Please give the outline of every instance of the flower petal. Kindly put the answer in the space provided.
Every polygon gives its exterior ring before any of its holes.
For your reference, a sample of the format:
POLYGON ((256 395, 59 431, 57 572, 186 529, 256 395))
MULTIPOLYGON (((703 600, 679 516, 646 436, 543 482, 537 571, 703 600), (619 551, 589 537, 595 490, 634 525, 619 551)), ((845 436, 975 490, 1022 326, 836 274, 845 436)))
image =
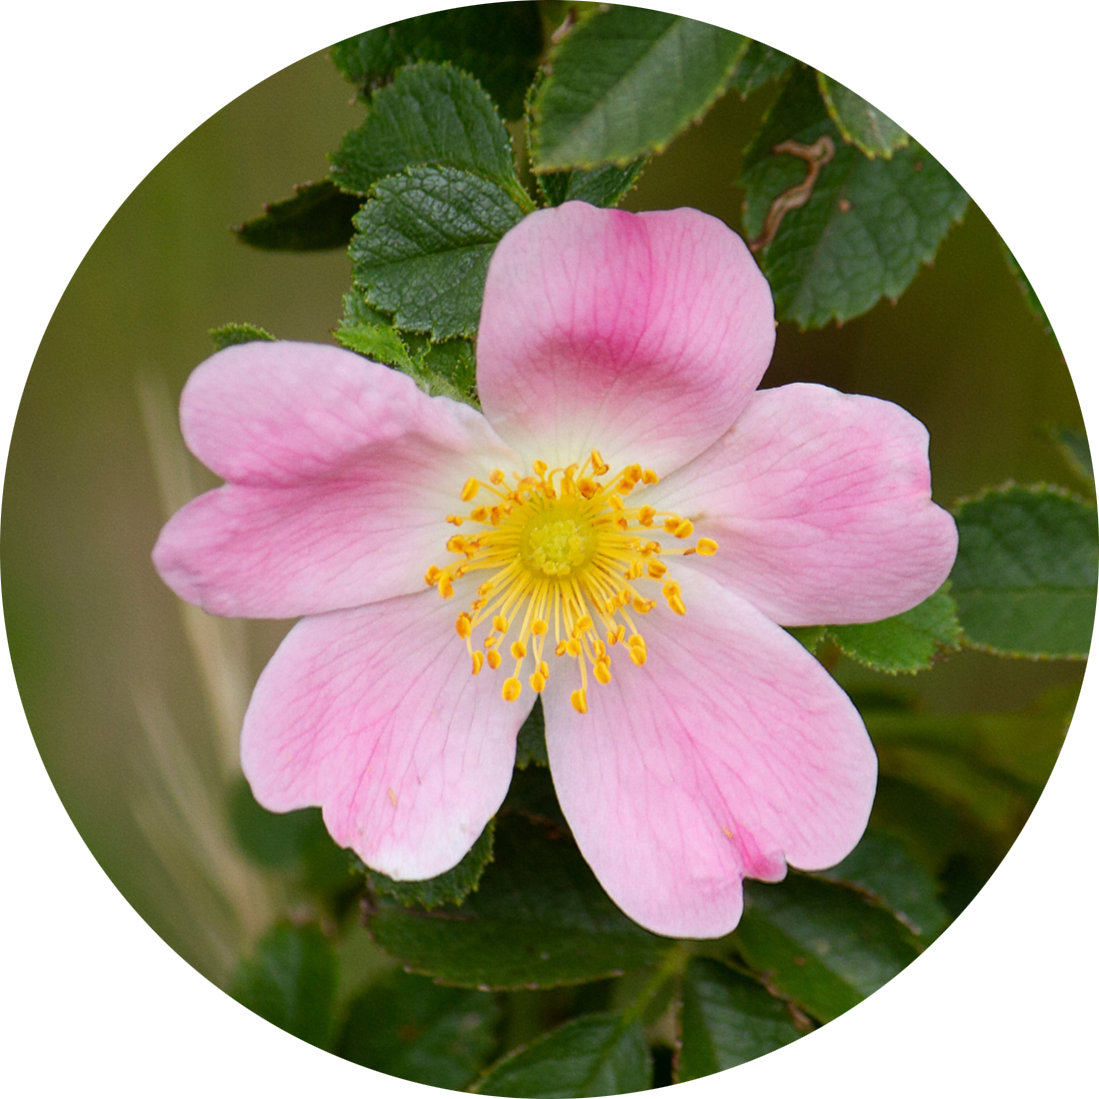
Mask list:
POLYGON ((433 592, 424 592, 357 609, 304 619, 290 632, 260 677, 245 717, 242 735, 242 766, 258 802, 277 813, 313 805, 323 805, 325 824, 338 844, 353 848, 368 865, 396 879, 417 880, 432 877, 453 867, 472 845, 507 793, 514 761, 516 736, 527 709, 502 701, 499 681, 489 674, 471 675, 469 656, 454 631, 455 608, 433 592))
POLYGON ((768 366, 774 342, 774 317, 770 289, 743 242, 719 220, 691 209, 633 214, 573 202, 530 215, 504 237, 494 253, 488 273, 477 346, 479 391, 485 413, 500 435, 528 459, 542 458, 557 466, 572 463, 596 448, 616 467, 624 461, 641 462, 663 475, 707 448, 734 421, 768 366))
POLYGON ((180 407, 185 439, 196 456, 231 483, 193 500, 168 522, 154 550, 153 561, 166 583, 183 598, 219 615, 254 617, 289 617, 349 607, 422 589, 425 570, 445 553, 445 541, 454 532, 444 518, 461 507, 460 494, 465 479, 515 459, 477 412, 456 402, 424 396, 409 378, 344 350, 317 345, 263 342, 228 348, 200 365, 186 385, 180 407))
POLYGON ((694 520, 696 533, 714 538, 720 547, 713 557, 689 557, 689 564, 716 577, 783 625, 841 624, 874 621, 908 610, 936 591, 950 572, 958 544, 953 517, 931 501, 927 429, 896 404, 870 397, 847 395, 819 385, 794 384, 757 392, 735 427, 692 463, 655 487, 645 501, 680 512, 694 520))
POLYGON ((876 783, 876 758, 860 717, 851 702, 819 664, 796 641, 745 602, 698 572, 681 578, 687 613, 682 619, 662 609, 642 620, 648 660, 643 669, 617 658, 610 685, 589 687, 587 715, 573 712, 564 689, 544 692, 547 750, 560 803, 583 854, 609 895, 632 919, 658 934, 698 938, 719 937, 736 926, 742 910, 742 877, 781 880, 788 864, 805 869, 820 869, 840 861, 858 841, 867 822, 876 783))

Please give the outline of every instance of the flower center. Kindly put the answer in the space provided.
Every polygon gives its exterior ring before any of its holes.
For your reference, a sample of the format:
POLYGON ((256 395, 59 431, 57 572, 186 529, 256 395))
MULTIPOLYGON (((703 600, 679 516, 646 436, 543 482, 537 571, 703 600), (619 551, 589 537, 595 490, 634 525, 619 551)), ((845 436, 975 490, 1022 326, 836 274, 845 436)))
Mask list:
POLYGON ((492 671, 503 663, 505 650, 516 663, 501 689, 505 700, 514 701, 522 694, 521 673, 529 656, 534 667, 527 680, 534 692, 543 690, 552 672, 547 656, 577 660, 581 685, 571 692, 571 704, 580 714, 587 711, 588 669, 599 684, 611 682, 612 649, 620 643, 632 663, 641 668, 647 661, 646 644, 635 619, 655 609, 658 599, 645 596, 644 586, 656 584, 668 607, 677 614, 686 614, 680 585, 670 577, 663 556, 716 553, 717 542, 703 537, 693 545, 681 546, 694 532, 691 520, 647 506, 629 507, 624 500, 639 485, 657 484, 657 474, 634 463, 613 475, 597 450, 582 463, 551 470, 544 461, 534 461, 532 475, 493 471, 487 483, 470 477, 461 493, 462 502, 475 505, 464 515, 449 515, 446 520, 459 528, 469 522, 474 533, 452 535, 445 548, 458 559, 443 567, 431 566, 424 579, 447 599, 454 595, 454 582, 474 572, 488 572, 468 610, 459 613, 455 627, 471 655, 473 675, 480 674, 486 662, 492 671), (474 649, 473 632, 485 622, 491 623, 480 647, 474 649), (553 632, 552 648, 546 652, 551 627, 553 632))

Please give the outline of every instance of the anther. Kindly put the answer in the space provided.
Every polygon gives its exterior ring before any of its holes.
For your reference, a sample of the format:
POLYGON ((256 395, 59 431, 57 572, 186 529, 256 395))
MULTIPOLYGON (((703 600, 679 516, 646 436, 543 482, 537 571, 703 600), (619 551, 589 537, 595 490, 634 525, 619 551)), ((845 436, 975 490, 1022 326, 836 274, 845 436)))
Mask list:
POLYGON ((502 634, 508 630, 509 625, 508 618, 498 615, 493 617, 493 628, 502 634))
POLYGON ((512 702, 518 699, 521 693, 521 684, 518 679, 512 677, 505 680, 502 689, 502 696, 505 701, 512 702))
POLYGON ((510 651, 513 658, 521 661, 527 654, 526 645, 520 640, 516 640, 511 646, 510 651))
POLYGON ((631 660, 636 666, 641 667, 646 663, 647 657, 646 650, 640 646, 629 648, 629 656, 631 660))
POLYGON ((692 534, 694 529, 693 524, 690 520, 682 519, 675 527, 672 532, 675 537, 681 539, 688 537, 692 534))
POLYGON ((547 622, 541 619, 535 619, 531 626, 531 633, 536 636, 541 636, 546 634, 548 630, 548 626, 547 622))
POLYGON ((434 586, 439 578, 441 571, 437 566, 432 565, 425 574, 424 581, 429 586, 434 586))
POLYGON ((483 652, 475 651, 472 654, 472 675, 478 675, 482 669, 485 660, 483 652))
POLYGON ((570 701, 575 711, 582 715, 587 713, 587 706, 586 693, 583 689, 573 690, 570 696, 570 701))
POLYGON ((647 568, 648 576, 653 579, 661 579, 667 572, 667 566, 662 562, 658 560, 652 560, 648 562, 647 568))
POLYGON ((638 512, 638 521, 640 525, 647 527, 651 526, 656 516, 656 509, 648 505, 643 505, 638 512))
POLYGON ((650 469, 644 469, 642 476, 642 480, 645 485, 654 485, 658 483, 659 479, 656 473, 650 469))
POLYGON ((648 614, 656 605, 655 600, 649 600, 645 599, 640 596, 636 596, 633 600, 632 605, 634 610, 641 614, 648 614))
POLYGON ((534 672, 529 678, 529 682, 531 689, 539 694, 546 686, 546 678, 539 672, 534 672))
POLYGON ((472 623, 470 615, 464 611, 457 619, 456 624, 456 629, 458 636, 464 639, 468 638, 472 631, 472 623))
POLYGON ((448 599, 452 597, 454 593, 450 576, 445 572, 440 575, 437 585, 440 594, 444 599, 448 599))
POLYGON ((490 476, 490 482, 494 485, 498 486, 503 483, 505 476, 502 470, 498 469, 494 469, 490 476))
POLYGON ((502 658, 499 652, 495 649, 491 649, 487 651, 486 660, 491 670, 497 670, 502 662, 502 658))
POLYGON ((718 548, 717 542, 708 538, 701 538, 697 544, 697 550, 700 555, 708 556, 713 555, 717 552, 718 548))
POLYGON ((471 477, 466 482, 461 492, 461 498, 463 502, 469 502, 477 495, 480 485, 476 478, 471 477))
POLYGON ((600 476, 609 472, 609 466, 604 460, 602 456, 598 450, 591 450, 591 460, 594 472, 600 476))
POLYGON ((594 676, 599 683, 605 685, 609 684, 611 680, 611 671, 607 662, 601 660, 596 662, 593 668, 594 676))

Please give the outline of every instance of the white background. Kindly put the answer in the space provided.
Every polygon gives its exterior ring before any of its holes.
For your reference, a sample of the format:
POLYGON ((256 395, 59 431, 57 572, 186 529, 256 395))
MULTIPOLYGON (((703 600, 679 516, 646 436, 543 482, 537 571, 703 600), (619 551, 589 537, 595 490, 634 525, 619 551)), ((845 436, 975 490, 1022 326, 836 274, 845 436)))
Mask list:
MULTIPOLYGON (((429 2, 271 4, 202 0, 167 5, 104 0, 96 4, 19 4, 5 16, 4 110, 2 328, 9 346, 0 375, 0 439, 5 457, 21 390, 42 333, 74 269, 111 214, 158 160, 213 112, 274 71, 355 32, 437 7, 429 2)), ((1008 241, 1044 304, 1066 354, 1093 438, 1099 438, 1099 400, 1092 328, 1096 315, 1099 186, 1093 121, 1095 36, 1083 3, 1053 0, 1026 9, 965 0, 744 3, 668 3, 661 7, 730 27, 784 49, 857 90, 914 134, 950 169, 1008 241)), ((28 731, 7 659, 0 662, 0 713, 4 750, 0 835, 16 837, 3 864, 0 1088, 14 1096, 108 1093, 117 1096, 380 1094, 426 1098, 424 1088, 377 1075, 304 1045, 241 1008, 195 973, 143 923, 100 871, 55 796, 28 731)), ((689 1085, 690 1094, 843 1095, 1081 1095, 1095 1078, 1091 1005, 1097 980, 1094 866, 1097 690, 1091 673, 1060 761, 1030 823, 993 879, 941 941, 872 999, 809 1038, 734 1071, 689 1085)))

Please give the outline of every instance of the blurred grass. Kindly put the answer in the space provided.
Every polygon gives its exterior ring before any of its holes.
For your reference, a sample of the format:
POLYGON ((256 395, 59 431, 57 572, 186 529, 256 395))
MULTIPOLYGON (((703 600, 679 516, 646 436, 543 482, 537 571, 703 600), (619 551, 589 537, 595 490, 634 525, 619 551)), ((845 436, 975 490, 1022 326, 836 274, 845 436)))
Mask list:
MULTIPOLYGON (((234 765, 233 730, 248 688, 287 627, 287 623, 216 624, 176 600, 155 575, 148 558, 173 490, 193 475, 199 488, 213 482, 171 448, 171 409, 190 370, 213 351, 206 329, 231 321, 257 323, 283 338, 327 341, 349 278, 344 252, 283 256, 245 249, 226 230, 290 192, 291 185, 326 173, 325 155, 363 114, 329 63, 318 54, 280 73, 219 112, 157 166, 110 222, 78 270, 46 333, 25 391, 13 439, 3 506, 3 591, 13 660, 28 717, 54 785, 92 851, 133 905, 187 959, 217 980, 280 899, 279 890, 209 830, 225 806, 200 804, 205 791, 222 789, 234 765)), ((1070 483, 1069 475, 1038 429, 1046 422, 1081 427, 1079 408, 1059 351, 1029 315, 1000 255, 995 233, 978 210, 974 209, 896 307, 885 303, 841 329, 802 334, 782 326, 766 386, 807 379, 897 400, 929 425, 936 498, 943 503, 1005 479, 1070 483)), ((696 205, 740 228, 739 158, 770 93, 763 91, 744 104, 732 95, 650 166, 628 204, 633 209, 696 205)), ((934 672, 900 684, 920 708, 947 711, 1021 709, 1052 686, 1079 682, 1079 665, 1012 663, 964 652, 934 672)), ((840 680, 862 688, 873 674, 841 664, 840 680)))

